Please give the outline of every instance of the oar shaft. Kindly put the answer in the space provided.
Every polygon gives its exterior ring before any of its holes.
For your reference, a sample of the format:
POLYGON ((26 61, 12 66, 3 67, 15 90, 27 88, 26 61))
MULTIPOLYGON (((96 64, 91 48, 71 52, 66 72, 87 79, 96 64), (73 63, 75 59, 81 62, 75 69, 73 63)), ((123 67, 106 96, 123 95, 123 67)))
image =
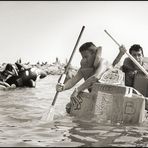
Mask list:
POLYGON ((65 75, 67 73, 69 66, 73 57, 79 42, 83 32, 85 28, 85 26, 83 26, 77 40, 71 55, 66 67, 65 71, 65 75))
MULTIPOLYGON (((148 72, 136 61, 138 60, 134 60, 136 59, 130 54, 126 51, 127 52, 125 52, 132 61, 142 70, 147 77, 148 79, 148 72)), ((120 44, 105 30, 104 30, 116 44, 120 47, 120 44)))
POLYGON ((53 106, 55 103, 57 97, 59 93, 57 90, 53 100, 51 105, 53 106))
POLYGON ((143 68, 144 67, 140 65, 133 57, 134 56, 131 56, 126 50, 126 53, 133 62, 142 70, 147 77, 148 79, 148 72, 143 68))
MULTIPOLYGON (((79 42, 83 32, 85 28, 85 26, 83 26, 77 40, 72 53, 65 69, 65 70, 64 74, 66 74, 68 71, 69 66, 73 57, 79 42)), ((55 103, 58 95, 59 93, 57 90, 51 105, 54 106, 55 103)), ((60 82, 62 78, 62 77, 61 75, 58 81, 60 82)))
POLYGON ((103 30, 108 34, 108 37, 109 35, 111 39, 120 47, 120 44, 108 33, 107 30, 103 30))

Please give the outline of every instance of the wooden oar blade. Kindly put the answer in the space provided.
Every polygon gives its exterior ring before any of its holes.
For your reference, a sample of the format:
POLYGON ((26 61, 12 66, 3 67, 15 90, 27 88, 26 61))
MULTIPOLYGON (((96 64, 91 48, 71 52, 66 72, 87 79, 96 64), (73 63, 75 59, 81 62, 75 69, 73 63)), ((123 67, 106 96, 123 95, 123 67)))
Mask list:
POLYGON ((55 110, 54 107, 55 106, 51 106, 43 115, 41 119, 43 121, 53 121, 54 117, 55 110))

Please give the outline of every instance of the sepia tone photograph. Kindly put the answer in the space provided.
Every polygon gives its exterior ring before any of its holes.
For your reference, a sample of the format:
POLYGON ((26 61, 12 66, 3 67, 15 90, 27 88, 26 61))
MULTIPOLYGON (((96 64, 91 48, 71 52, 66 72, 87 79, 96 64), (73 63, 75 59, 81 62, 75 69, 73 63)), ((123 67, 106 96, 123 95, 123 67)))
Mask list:
POLYGON ((148 43, 147 39, 148 31, 148 1, 0 1, 0 105, 0 147, 148 147, 148 67, 148 43))

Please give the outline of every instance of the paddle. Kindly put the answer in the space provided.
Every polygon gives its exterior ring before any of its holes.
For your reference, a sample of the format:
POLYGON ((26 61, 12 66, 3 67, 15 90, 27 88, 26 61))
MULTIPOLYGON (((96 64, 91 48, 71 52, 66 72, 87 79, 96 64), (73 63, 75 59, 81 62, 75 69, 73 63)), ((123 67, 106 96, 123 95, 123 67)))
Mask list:
MULTIPOLYGON (((83 26, 80 33, 76 43, 74 47, 73 51, 67 64, 65 68, 65 70, 63 74, 61 75, 58 81, 58 83, 59 83, 63 84, 66 77, 66 75, 67 73, 71 62, 77 47, 83 32, 85 28, 85 26, 83 26)), ((44 113, 41 119, 41 120, 46 121, 52 121, 53 120, 55 111, 54 112, 54 107, 57 97, 59 93, 57 90, 51 105, 49 109, 45 112, 45 115, 44 113)))
MULTIPOLYGON (((127 49, 125 52, 132 61, 138 66, 147 77, 148 79, 148 72, 144 69, 145 68, 141 66, 130 53, 127 52, 127 49)), ((105 30, 104 29, 105 33, 107 33, 114 42, 120 47, 120 45, 109 33, 105 30)))

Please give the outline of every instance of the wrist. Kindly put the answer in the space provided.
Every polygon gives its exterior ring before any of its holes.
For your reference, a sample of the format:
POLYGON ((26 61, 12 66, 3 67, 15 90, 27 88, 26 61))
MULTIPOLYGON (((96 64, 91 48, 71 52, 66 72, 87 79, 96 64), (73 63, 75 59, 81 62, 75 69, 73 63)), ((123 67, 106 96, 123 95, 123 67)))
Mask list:
POLYGON ((121 49, 119 54, 123 56, 125 53, 126 52, 122 50, 121 49))

